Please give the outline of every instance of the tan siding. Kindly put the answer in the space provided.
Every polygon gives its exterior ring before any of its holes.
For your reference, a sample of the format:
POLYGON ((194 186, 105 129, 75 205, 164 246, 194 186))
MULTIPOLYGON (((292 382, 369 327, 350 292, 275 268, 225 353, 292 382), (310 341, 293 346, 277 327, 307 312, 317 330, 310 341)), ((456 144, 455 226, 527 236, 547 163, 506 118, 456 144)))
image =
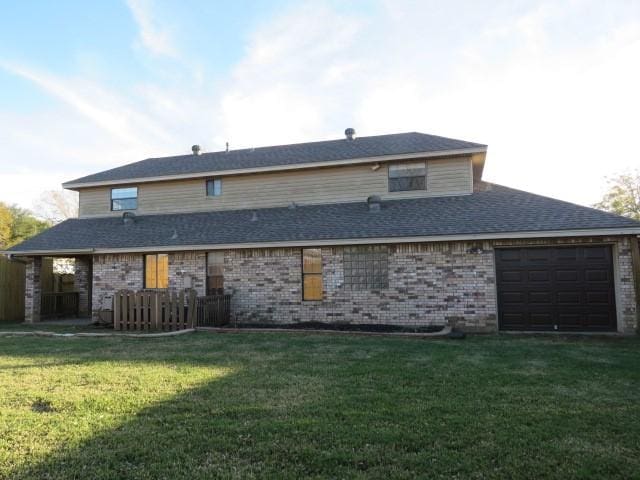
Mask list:
POLYGON ((472 178, 469 158, 462 158, 460 159, 454 159, 432 160, 428 162, 427 181, 427 191, 435 195, 471 193, 472 188, 472 178))
MULTIPOLYGON (((363 201, 370 195, 377 194, 385 198, 410 198, 439 195, 450 195, 471 193, 471 171, 469 157, 448 159, 428 160, 427 191, 389 193, 387 185, 387 169, 385 165, 374 171, 370 165, 363 165, 323 168, 308 170, 243 175, 223 177, 221 197, 206 197, 205 179, 184 180, 138 184, 138 214, 219 210, 285 206, 293 202, 304 204, 363 201)), ((116 215, 120 212, 110 212, 110 187, 98 187, 80 190, 80 216, 116 215)))
POLYGON ((103 215, 111 213, 110 210, 110 188, 106 187, 96 187, 81 190, 79 194, 79 215, 82 217, 86 216, 103 215))

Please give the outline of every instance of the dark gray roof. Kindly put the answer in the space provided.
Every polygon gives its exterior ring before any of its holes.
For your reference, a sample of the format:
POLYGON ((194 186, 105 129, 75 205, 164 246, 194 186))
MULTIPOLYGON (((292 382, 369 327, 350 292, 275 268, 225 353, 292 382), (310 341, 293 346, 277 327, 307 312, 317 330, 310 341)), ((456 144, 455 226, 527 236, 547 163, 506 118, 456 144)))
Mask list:
POLYGON ((414 236, 445 236, 450 235, 585 229, 640 229, 640 222, 593 209, 521 191, 489 184, 491 189, 469 195, 385 201, 380 212, 369 212, 366 202, 276 208, 195 213, 138 216, 133 225, 124 225, 120 217, 68 220, 11 249, 17 251, 154 247, 186 247, 194 245, 236 244, 247 243, 405 237, 414 236))
POLYGON ((481 144, 414 132, 406 133, 361 137, 351 141, 345 139, 246 149, 207 153, 147 159, 66 182, 72 184, 93 182, 112 181, 172 175, 191 174, 229 170, 285 166, 318 162, 346 160, 361 158, 427 152, 433 152, 486 147, 481 144))

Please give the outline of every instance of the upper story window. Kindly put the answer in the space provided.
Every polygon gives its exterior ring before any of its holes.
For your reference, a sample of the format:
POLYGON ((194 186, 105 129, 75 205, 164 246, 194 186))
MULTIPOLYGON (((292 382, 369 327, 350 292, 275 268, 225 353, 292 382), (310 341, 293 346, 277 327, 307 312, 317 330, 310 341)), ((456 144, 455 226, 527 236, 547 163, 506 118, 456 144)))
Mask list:
POLYGON ((137 209, 138 187, 128 187, 126 188, 113 188, 111 191, 111 211, 126 210, 133 210, 137 209))
POLYGON ((220 196, 222 192, 222 179, 218 178, 208 179, 206 182, 206 188, 207 196, 213 197, 216 196, 220 196))
POLYGON ((423 160, 419 162, 409 162, 389 165, 388 170, 388 178, 389 192, 405 191, 422 190, 426 190, 426 164, 423 160))

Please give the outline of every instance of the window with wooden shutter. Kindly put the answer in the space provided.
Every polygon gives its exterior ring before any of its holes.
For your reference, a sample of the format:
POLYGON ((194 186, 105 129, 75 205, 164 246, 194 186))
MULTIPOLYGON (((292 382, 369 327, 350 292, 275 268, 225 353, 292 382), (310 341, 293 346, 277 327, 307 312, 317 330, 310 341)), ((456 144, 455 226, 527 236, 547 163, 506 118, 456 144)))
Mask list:
POLYGON ((150 254, 145 256, 145 276, 144 287, 148 289, 167 289, 169 286, 168 254, 150 254))
POLYGON ((307 248, 302 250, 302 269, 303 291, 303 300, 322 300, 323 296, 322 267, 322 262, 321 249, 317 248, 307 248))

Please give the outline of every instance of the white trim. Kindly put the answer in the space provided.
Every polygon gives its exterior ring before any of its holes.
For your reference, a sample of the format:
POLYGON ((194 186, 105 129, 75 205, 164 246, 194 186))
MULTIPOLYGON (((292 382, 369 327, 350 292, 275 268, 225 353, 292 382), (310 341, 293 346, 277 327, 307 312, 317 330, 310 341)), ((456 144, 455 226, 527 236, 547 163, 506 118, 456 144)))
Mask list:
POLYGON ((114 248, 105 248, 69 250, 10 251, 0 252, 17 256, 23 256, 74 253, 78 254, 87 253, 99 254, 118 253, 157 252, 243 249, 254 248, 271 248, 355 245, 366 244, 420 243, 454 241, 487 240, 533 238, 576 237, 587 236, 616 236, 640 234, 640 228, 565 230, 514 232, 428 236, 396 237, 362 238, 314 240, 286 241, 239 243, 162 246, 114 248))
POLYGON ((224 176, 265 172, 283 171, 324 167, 373 163, 419 158, 427 158, 478 153, 486 153, 487 147, 474 147, 464 149, 446 150, 431 152, 420 152, 408 154, 392 155, 385 155, 344 160, 315 162, 287 165, 278 165, 265 167, 212 171, 160 176, 132 178, 127 179, 76 183, 68 182, 62 184, 62 188, 72 189, 101 186, 120 185, 197 178, 217 176, 224 176))

